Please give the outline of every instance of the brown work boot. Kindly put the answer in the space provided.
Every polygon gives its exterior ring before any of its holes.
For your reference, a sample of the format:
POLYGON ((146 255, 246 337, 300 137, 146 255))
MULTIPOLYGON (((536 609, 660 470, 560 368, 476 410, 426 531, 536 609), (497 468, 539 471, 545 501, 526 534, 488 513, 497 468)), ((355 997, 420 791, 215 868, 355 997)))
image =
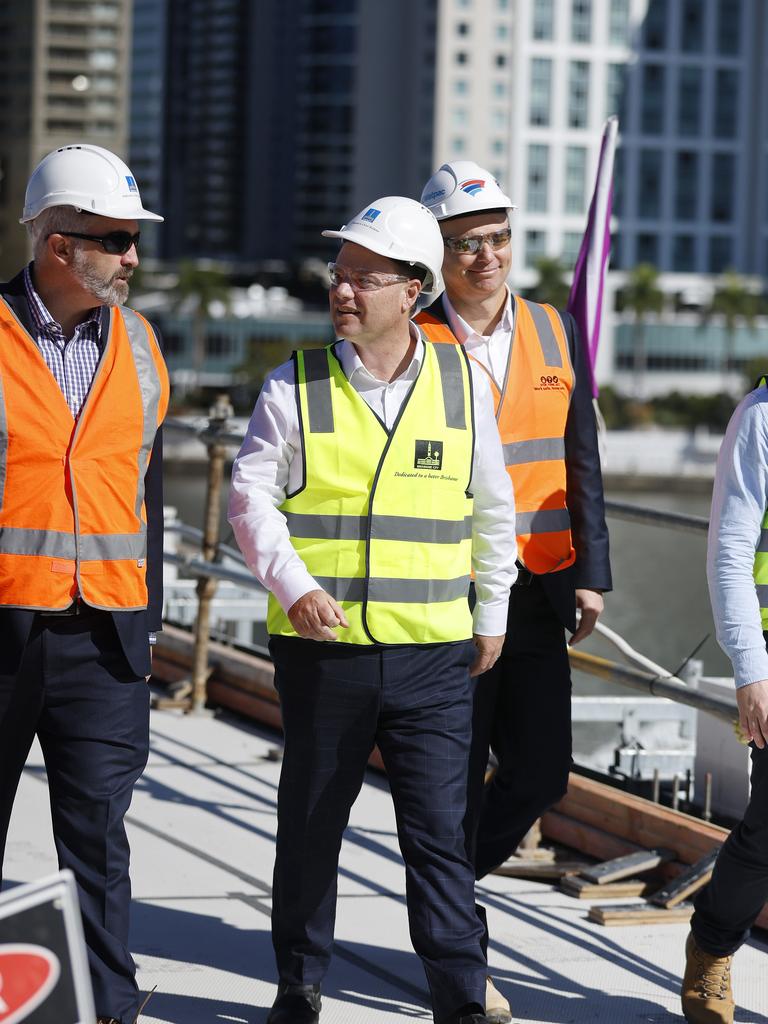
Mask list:
POLYGON ((681 993, 683 1013, 688 1024, 733 1024, 735 1007, 731 988, 730 973, 732 957, 716 957, 705 952, 698 947, 691 932, 686 943, 686 964, 681 993))

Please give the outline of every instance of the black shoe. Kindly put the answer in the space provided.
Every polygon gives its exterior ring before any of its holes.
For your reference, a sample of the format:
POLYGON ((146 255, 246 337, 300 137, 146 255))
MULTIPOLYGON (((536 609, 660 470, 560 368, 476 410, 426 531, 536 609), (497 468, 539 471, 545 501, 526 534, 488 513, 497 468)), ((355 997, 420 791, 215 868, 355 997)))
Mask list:
POLYGON ((458 1024, 491 1024, 491 1018, 487 1017, 484 1013, 473 1013, 468 1015, 462 1016, 459 1019, 458 1024))
POLYGON ((288 984, 281 982, 278 986, 278 993, 267 1018, 267 1024, 318 1024, 321 1007, 320 985, 302 985, 288 984))

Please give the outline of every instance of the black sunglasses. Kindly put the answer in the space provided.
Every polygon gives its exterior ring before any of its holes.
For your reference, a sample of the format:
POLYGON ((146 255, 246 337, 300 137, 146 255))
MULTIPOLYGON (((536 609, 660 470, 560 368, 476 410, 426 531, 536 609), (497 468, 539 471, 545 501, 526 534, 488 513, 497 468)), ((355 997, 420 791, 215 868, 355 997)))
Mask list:
POLYGON ((126 231, 117 230, 108 233, 103 236, 67 231, 52 232, 51 234, 59 234, 64 236, 93 241, 99 243, 106 253, 115 255, 124 254, 133 246, 139 247, 140 231, 133 234, 126 231))

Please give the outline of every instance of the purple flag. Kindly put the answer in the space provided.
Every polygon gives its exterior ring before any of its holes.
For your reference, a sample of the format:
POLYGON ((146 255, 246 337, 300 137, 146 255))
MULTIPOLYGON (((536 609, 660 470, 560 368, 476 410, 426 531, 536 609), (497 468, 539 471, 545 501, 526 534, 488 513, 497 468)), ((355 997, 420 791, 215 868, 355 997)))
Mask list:
POLYGON ((594 190, 590 205, 587 224, 580 248, 566 310, 574 316, 580 331, 582 343, 586 346, 591 377, 593 397, 597 398, 598 390, 595 381, 595 367, 600 331, 604 288, 610 249, 610 224, 613 196, 613 168, 619 120, 614 115, 605 122, 594 190))

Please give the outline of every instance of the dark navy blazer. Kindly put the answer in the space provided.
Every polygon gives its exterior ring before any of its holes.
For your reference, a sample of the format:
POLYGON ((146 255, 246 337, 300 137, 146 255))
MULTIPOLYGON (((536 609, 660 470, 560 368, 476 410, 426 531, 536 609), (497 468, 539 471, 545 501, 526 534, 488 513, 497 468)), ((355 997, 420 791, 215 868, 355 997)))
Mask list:
MULTIPOLYGON (((575 375, 575 383, 565 427, 566 496, 576 557, 574 565, 564 570, 543 575, 539 578, 551 604, 565 627, 572 632, 576 627, 575 589, 583 588, 607 591, 612 588, 608 532, 605 520, 604 499, 596 425, 586 354, 580 339, 577 325, 570 313, 559 311, 566 333, 575 375)), ((445 324, 446 318, 442 301, 439 297, 426 311, 445 324)))
MULTIPOLYGON (((147 519, 147 571, 148 605, 147 610, 111 612, 122 648, 130 667, 137 676, 149 675, 151 669, 148 634, 160 630, 162 610, 163 529, 162 440, 162 432, 158 430, 145 478, 145 503, 147 519)), ((31 610, 0 607, 0 674, 15 675, 36 613, 31 610)), ((22 273, 8 283, 0 284, 0 294, 33 338, 35 330, 25 293, 22 273)), ((106 341, 107 307, 101 307, 102 337, 106 341)), ((0 334, 0 344, 6 343, 0 334)))

